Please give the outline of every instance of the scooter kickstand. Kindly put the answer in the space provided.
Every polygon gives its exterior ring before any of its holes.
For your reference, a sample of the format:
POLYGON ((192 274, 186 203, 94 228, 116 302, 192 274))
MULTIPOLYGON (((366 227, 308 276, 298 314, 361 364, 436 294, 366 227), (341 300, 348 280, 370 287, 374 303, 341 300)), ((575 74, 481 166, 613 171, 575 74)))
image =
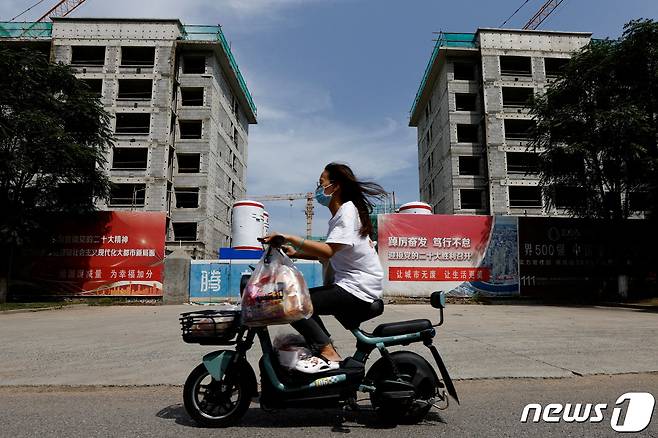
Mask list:
POLYGON ((339 406, 339 410, 334 417, 334 427, 332 428, 332 432, 350 433, 350 429, 346 428, 343 424, 348 420, 355 421, 355 416, 359 411, 359 407, 354 398, 350 398, 345 401, 345 403, 339 406))
POLYGON ((342 410, 340 407, 340 411, 334 416, 334 425, 332 428, 332 432, 346 433, 350 433, 350 429, 347 428, 343 425, 346 420, 346 419, 342 410))

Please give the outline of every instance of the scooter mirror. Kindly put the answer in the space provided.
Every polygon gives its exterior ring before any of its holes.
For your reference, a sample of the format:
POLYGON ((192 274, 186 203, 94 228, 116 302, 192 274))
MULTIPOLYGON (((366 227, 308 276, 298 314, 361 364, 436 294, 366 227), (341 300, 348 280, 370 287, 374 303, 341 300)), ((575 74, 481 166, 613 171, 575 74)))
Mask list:
POLYGON ((430 303, 432 307, 441 309, 445 307, 446 301, 445 291, 436 291, 431 294, 430 299, 430 303))

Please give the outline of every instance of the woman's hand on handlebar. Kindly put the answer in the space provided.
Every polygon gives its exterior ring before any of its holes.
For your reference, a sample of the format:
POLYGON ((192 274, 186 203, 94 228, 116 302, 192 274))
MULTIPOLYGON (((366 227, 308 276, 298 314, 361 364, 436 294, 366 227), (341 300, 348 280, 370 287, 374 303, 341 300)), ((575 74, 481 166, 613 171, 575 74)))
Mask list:
POLYGON ((257 239, 265 244, 269 244, 276 247, 281 247, 289 241, 286 235, 278 233, 273 233, 257 239))

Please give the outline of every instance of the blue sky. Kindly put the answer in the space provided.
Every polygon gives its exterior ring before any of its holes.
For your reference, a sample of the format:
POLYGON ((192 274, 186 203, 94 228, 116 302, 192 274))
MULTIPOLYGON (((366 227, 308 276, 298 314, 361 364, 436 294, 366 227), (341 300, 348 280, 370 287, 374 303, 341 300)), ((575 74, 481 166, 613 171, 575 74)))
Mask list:
MULTIPOLYGON (((419 0, 158 0, 88 0, 72 14, 80 16, 180 18, 185 24, 221 24, 256 102, 260 124, 251 127, 249 138, 248 194, 272 194, 311 191, 325 163, 336 160, 350 163, 359 177, 376 180, 387 189, 395 191, 397 200, 404 202, 418 200, 416 130, 408 127, 409 109, 431 52, 435 31, 472 32, 479 27, 498 27, 524 0, 457 1, 419 0)), ((566 0, 543 25, 542 29, 592 32, 595 37, 618 37, 625 22, 637 17, 658 18, 658 2, 654 0, 566 0)), ((269 203, 267 207, 272 217, 272 230, 304 234, 304 201, 296 201, 292 206, 287 202, 269 203)), ((36 1, 3 0, 0 6, 0 19, 7 20, 36 1)), ((545 0, 531 0, 505 27, 520 28, 545 0)), ((327 209, 316 204, 313 234, 324 234, 329 216, 327 209)), ((22 18, 29 20, 38 17, 43 11, 38 9, 22 18)), ((51 4, 56 0, 47 0, 40 7, 51 4)))

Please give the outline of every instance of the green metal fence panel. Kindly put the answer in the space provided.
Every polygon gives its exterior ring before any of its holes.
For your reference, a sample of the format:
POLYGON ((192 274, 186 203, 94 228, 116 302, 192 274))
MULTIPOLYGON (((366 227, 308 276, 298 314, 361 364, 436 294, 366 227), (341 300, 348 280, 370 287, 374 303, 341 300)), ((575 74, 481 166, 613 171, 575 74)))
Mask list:
POLYGON ((52 23, 48 22, 0 22, 0 38, 14 38, 18 39, 43 38, 51 38, 52 34, 52 23))
POLYGON ((424 72, 422 79, 414 100, 410 113, 413 114, 421 94, 426 84, 432 66, 441 48, 472 48, 474 49, 478 47, 475 33, 455 33, 439 32, 432 54, 424 72))

